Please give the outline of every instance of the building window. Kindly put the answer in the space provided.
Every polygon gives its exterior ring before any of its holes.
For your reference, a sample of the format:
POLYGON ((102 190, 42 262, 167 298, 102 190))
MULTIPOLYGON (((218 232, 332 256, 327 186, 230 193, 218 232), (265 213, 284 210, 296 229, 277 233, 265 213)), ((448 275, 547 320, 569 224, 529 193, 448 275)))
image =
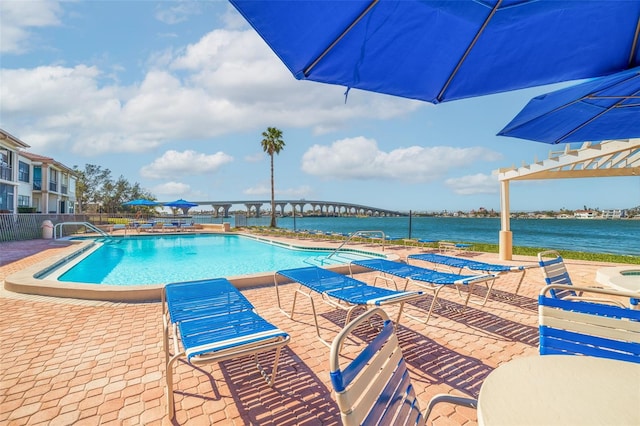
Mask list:
POLYGON ((2 149, 4 150, 0 150, 0 179, 9 181, 13 180, 12 175, 11 159, 11 155, 10 151, 2 149))
POLYGON ((42 168, 39 166, 34 166, 34 170, 33 189, 36 190, 42 190, 42 168))
POLYGON ((18 180, 22 182, 29 182, 30 174, 30 168, 29 164, 25 163, 26 162, 19 161, 18 174, 18 180))
POLYGON ((50 173, 49 174, 49 190, 52 191, 57 192, 58 190, 58 171, 53 169, 49 169, 50 173))
POLYGON ((0 184, 0 212, 13 212, 13 197, 14 195, 13 190, 13 186, 4 184, 0 184))
POLYGON ((30 196, 18 195, 18 206, 21 207, 31 207, 30 202, 30 196))

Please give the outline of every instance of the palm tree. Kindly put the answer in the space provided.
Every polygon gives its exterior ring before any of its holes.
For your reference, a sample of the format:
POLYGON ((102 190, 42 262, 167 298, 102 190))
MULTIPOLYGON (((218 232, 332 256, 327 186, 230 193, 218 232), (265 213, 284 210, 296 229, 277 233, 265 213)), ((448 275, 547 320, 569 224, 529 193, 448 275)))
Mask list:
POLYGON ((261 144, 264 152, 266 152, 270 157, 271 185, 271 220, 270 227, 276 227, 274 179, 274 153, 278 155, 285 145, 285 143, 282 139, 282 131, 273 127, 268 127, 266 131, 262 133, 263 138, 261 144))

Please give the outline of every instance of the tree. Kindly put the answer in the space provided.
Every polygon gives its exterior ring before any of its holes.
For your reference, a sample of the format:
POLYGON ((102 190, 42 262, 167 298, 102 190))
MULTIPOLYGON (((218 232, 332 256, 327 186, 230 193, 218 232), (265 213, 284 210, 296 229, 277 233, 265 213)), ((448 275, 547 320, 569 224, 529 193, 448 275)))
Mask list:
POLYGON ((84 170, 80 170, 77 166, 73 166, 77 176, 76 191, 76 199, 79 204, 79 212, 85 212, 89 209, 95 212, 103 200, 102 192, 105 183, 111 181, 111 171, 108 169, 104 169, 100 166, 91 164, 86 164, 84 170))
POLYGON ((114 182, 109 169, 104 169, 99 165, 86 164, 84 170, 79 169, 77 165, 73 167, 77 177, 76 188, 76 197, 79 207, 79 212, 95 212, 100 211, 112 213, 133 211, 132 208, 121 206, 126 201, 139 198, 145 198, 151 200, 155 200, 154 196, 140 187, 139 183, 132 184, 122 175, 114 182))
POLYGON ((282 131, 273 127, 268 127, 266 131, 262 133, 263 138, 261 144, 263 149, 270 157, 271 187, 271 220, 270 227, 276 227, 275 206, 274 174, 274 154, 278 154, 284 148, 285 144, 282 138, 282 131))

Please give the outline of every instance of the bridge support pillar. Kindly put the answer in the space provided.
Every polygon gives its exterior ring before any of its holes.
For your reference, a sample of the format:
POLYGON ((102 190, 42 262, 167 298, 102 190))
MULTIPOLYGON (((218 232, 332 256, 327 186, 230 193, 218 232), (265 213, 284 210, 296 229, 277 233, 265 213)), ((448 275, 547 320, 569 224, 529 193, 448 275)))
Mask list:
POLYGON ((255 217, 258 218, 260 217, 260 211, 262 204, 263 203, 245 203, 245 205, 247 209, 247 215, 248 217, 251 216, 251 209, 252 207, 255 208, 255 217))

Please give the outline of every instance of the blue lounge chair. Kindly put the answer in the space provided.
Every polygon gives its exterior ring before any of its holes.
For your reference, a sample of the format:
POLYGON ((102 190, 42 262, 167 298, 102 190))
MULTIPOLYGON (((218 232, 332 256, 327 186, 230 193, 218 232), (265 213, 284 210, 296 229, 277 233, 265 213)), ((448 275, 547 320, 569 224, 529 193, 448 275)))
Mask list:
POLYGON ((192 222, 190 223, 183 223, 179 224, 179 231, 195 231, 196 229, 196 227, 194 223, 192 222))
POLYGON ((476 408, 477 399, 440 394, 432 398, 424 415, 421 412, 393 324, 383 310, 375 308, 366 312, 347 325, 334 340, 331 346, 330 361, 330 375, 335 397, 340 411, 343 425, 425 425, 432 408, 438 403, 445 402, 476 408), (373 316, 379 316, 384 321, 381 330, 345 368, 340 365, 341 357, 341 349, 348 336, 363 323, 370 321, 373 316))
POLYGON ((595 356, 631 362, 640 363, 640 310, 594 302, 598 298, 580 299, 560 299, 553 296, 551 292, 578 291, 584 294, 592 294, 604 299, 611 298, 633 298, 638 293, 616 291, 616 290, 552 284, 542 288, 539 297, 539 350, 541 355, 558 354, 595 356))
POLYGON ((428 322, 436 304, 440 290, 446 286, 456 286, 459 296, 465 299, 465 306, 468 305, 474 286, 479 283, 485 284, 487 288, 487 292, 482 302, 478 304, 484 305, 488 299, 497 275, 488 274, 474 275, 461 275, 433 270, 409 264, 382 259, 375 259, 358 260, 350 262, 350 269, 354 265, 377 271, 384 274, 375 278, 393 282, 397 289, 397 284, 394 280, 387 277, 386 275, 390 275, 404 279, 405 283, 403 288, 405 291, 410 281, 426 290, 433 291, 434 295, 425 323, 428 322), (465 298, 460 291, 460 286, 470 286, 465 298))
POLYGON ((175 410, 173 400, 173 364, 184 356, 190 364, 196 365, 253 355, 258 369, 269 385, 273 385, 277 370, 280 352, 283 346, 288 344, 290 336, 259 316, 250 302, 226 278, 167 284, 162 291, 163 320, 163 346, 165 354, 166 377, 169 417, 173 419, 175 410), (258 362, 257 355, 275 349, 275 359, 271 374, 267 373, 258 362), (170 333, 173 338, 173 351, 170 355, 170 333))
POLYGON ((536 265, 523 265, 513 266, 494 264, 449 256, 431 253, 424 253, 420 254, 413 254, 408 256, 407 260, 416 260, 425 261, 437 265, 444 265, 451 268, 458 268, 458 274, 465 268, 472 271, 477 271, 489 274, 493 273, 498 274, 513 272, 521 273, 521 275, 516 288, 515 293, 517 295, 526 274, 527 269, 534 267, 536 265))
POLYGON ((138 232, 138 233, 142 231, 150 232, 152 231, 154 227, 154 223, 140 223, 136 228, 138 232))
MULTIPOLYGON (((538 260, 545 282, 548 286, 554 284, 569 286, 573 286, 573 283, 564 263, 562 256, 556 250, 549 250, 538 253, 538 260)), ((554 288, 550 289, 549 294, 555 298, 587 300, 595 302, 604 303, 624 307, 625 305, 618 300, 583 295, 569 287, 559 292, 554 288)), ((630 302, 633 303, 633 297, 630 302)))
MULTIPOLYGON (((557 251, 553 250, 549 250, 538 253, 538 262, 547 285, 556 284, 573 285, 565 265, 563 259, 557 251)), ((570 289, 567 293, 572 297, 576 296, 576 292, 570 289)), ((558 297, 555 290, 553 288, 550 293, 554 297, 558 297)))
POLYGON ((345 323, 349 322, 354 309, 361 306, 366 308, 394 304, 399 304, 399 309, 397 321, 400 321, 404 303, 426 297, 421 291, 400 291, 372 286, 348 276, 343 275, 330 270, 313 266, 309 267, 276 271, 274 275, 274 280, 279 309, 291 319, 294 315, 297 295, 301 294, 310 300, 313 313, 317 336, 322 342, 329 346, 329 342, 322 338, 318 321, 312 293, 320 294, 324 302, 333 307, 347 311, 345 323), (299 284, 295 292, 291 309, 291 313, 287 313, 282 307, 279 291, 278 276, 281 276, 299 284))
POLYGON ((161 231, 163 232, 166 231, 171 232, 175 232, 179 230, 179 229, 178 225, 170 222, 164 222, 162 225, 161 231))

